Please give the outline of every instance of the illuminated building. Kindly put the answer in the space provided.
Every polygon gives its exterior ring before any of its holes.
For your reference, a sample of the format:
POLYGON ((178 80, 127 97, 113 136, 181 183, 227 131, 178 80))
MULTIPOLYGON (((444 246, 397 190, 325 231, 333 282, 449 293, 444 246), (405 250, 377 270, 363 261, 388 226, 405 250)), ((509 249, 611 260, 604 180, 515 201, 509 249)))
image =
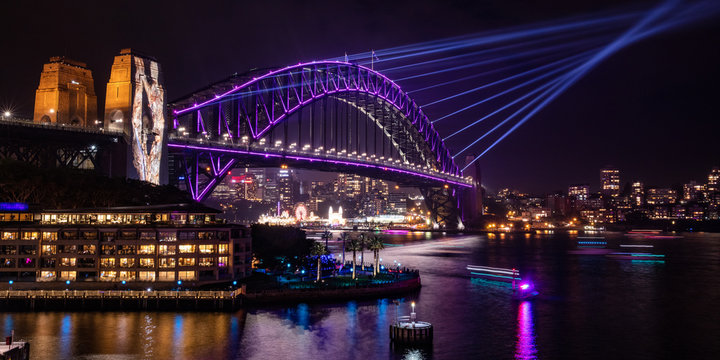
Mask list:
POLYGON ((105 107, 104 128, 111 131, 123 132, 129 137, 131 145, 128 160, 128 177, 135 178, 156 184, 160 183, 165 174, 160 174, 161 164, 164 159, 163 146, 165 139, 165 92, 162 82, 162 74, 160 66, 154 58, 139 53, 130 49, 122 49, 119 55, 115 56, 107 86, 105 107))
POLYGON ((218 211, 198 204, 168 205, 88 209, 84 210, 0 211, 0 278, 18 281, 30 281, 54 283, 67 281, 144 283, 140 287, 173 287, 176 281, 183 281, 185 287, 226 281, 250 275, 251 245, 248 228, 227 224, 215 217, 218 211))
POLYGON ((277 176, 277 186, 279 198, 280 205, 283 210, 292 210, 294 203, 294 194, 292 174, 291 170, 285 168, 279 170, 277 176))
POLYGON ((701 200, 704 198, 704 194, 706 190, 706 186, 702 184, 698 184, 694 181, 683 185, 683 198, 684 202, 695 201, 701 200))
POLYGON ((642 182, 636 181, 632 183, 631 188, 632 188, 631 193, 632 191, 631 197, 632 201, 631 201, 634 206, 641 206, 643 205, 645 200, 644 185, 642 182))
POLYGON ((573 185, 568 188, 568 196, 573 197, 578 201, 585 201, 588 199, 589 193, 589 185, 585 184, 581 184, 579 185, 573 185))
POLYGON ((347 174, 339 173, 337 181, 337 192, 341 198, 348 198, 352 199, 357 197, 364 192, 364 181, 363 177, 358 175, 352 174, 347 174))
POLYGON ((609 195, 614 197, 619 195, 620 191, 620 183, 619 170, 615 168, 605 168, 600 171, 601 189, 603 194, 609 195))
POLYGON ((407 194, 402 192, 391 192, 388 196, 388 206, 385 212, 386 214, 403 215, 407 214, 407 194))
POLYGON ((677 193, 675 190, 666 188, 651 188, 647 190, 646 200, 647 204, 654 205, 663 205, 674 204, 677 199, 677 193))
POLYGON ((716 167, 714 167, 708 176, 707 192, 716 192, 720 191, 720 168, 716 167))
POLYGON ((98 116, 97 111, 97 98, 94 91, 94 82, 91 71, 87 67, 85 63, 79 62, 62 57, 51 57, 49 63, 44 64, 36 94, 34 110, 34 122, 59 124, 83 127, 97 127, 98 116))

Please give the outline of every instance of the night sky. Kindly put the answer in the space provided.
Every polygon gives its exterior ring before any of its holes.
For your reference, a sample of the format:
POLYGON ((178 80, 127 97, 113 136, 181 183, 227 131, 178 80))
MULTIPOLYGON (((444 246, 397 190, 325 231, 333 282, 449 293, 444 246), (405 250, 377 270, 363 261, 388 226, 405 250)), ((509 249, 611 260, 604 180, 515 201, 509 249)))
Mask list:
MULTIPOLYGON (((113 58, 121 48, 131 47, 155 56, 162 64, 169 101, 236 72, 341 56, 346 52, 350 54, 605 10, 627 5, 628 1, 357 1, 262 1, 166 1, 119 2, 91 1, 44 2, 16 1, 4 3, 0 25, 3 34, 0 97, 0 106, 30 117, 42 65, 52 56, 62 55, 87 63, 94 76, 99 110, 102 114, 105 88, 113 58)), ((622 182, 640 179, 651 185, 668 186, 693 180, 704 181, 711 167, 720 165, 720 148, 716 139, 720 136, 720 23, 717 18, 642 41, 611 57, 482 158, 483 184, 493 191, 504 186, 537 193, 566 189, 570 183, 589 183, 597 190, 600 167, 610 164, 620 168, 622 182)), ((475 118, 460 118, 451 121, 468 122, 475 118)), ((433 100, 431 96, 416 99, 420 102, 433 100)), ((640 7, 655 3, 639 2, 640 7)))

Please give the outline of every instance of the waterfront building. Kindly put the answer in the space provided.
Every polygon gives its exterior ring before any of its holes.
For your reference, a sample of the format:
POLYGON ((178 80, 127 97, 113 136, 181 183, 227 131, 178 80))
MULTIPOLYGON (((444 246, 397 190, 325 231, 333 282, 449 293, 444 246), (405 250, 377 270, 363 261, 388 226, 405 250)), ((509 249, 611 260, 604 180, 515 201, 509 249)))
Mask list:
POLYGON ((63 57, 51 57, 48 63, 44 64, 36 94, 33 120, 37 123, 47 123, 96 128, 100 126, 97 111, 97 98, 94 91, 94 81, 92 75, 92 71, 88 69, 86 64, 63 57))
POLYGON ((182 280, 188 286, 216 283, 244 277, 250 274, 251 254, 251 243, 248 229, 242 226, 227 224, 215 216, 220 212, 196 203, 151 206, 61 210, 0 210, 0 280, 51 283, 70 281, 119 283, 117 282, 148 283, 142 286, 169 287, 182 280))
POLYGON ((664 205, 675 204, 677 197, 677 193, 675 190, 667 188, 650 188, 647 192, 647 196, 646 200, 647 204, 652 205, 664 205))
POLYGON ((619 195, 620 191, 620 181, 619 170, 616 168, 606 167, 608 168, 601 169, 600 173, 601 189, 603 194, 612 196, 614 197, 619 195))

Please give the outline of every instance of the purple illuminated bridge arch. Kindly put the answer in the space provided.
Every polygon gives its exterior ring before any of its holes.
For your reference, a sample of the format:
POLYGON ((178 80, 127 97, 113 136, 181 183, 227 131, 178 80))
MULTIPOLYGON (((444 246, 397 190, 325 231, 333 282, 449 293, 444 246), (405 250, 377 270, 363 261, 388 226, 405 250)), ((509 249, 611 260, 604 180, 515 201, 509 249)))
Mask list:
POLYGON ((172 123, 168 146, 172 158, 170 180, 186 187, 196 200, 201 200, 209 194, 230 169, 236 166, 261 166, 272 167, 284 164, 321 170, 359 173, 426 188, 444 188, 455 209, 459 206, 456 191, 474 188, 473 180, 463 176, 444 143, 419 105, 394 82, 381 73, 360 65, 345 62, 324 61, 299 64, 267 71, 254 71, 230 77, 171 103, 172 123))

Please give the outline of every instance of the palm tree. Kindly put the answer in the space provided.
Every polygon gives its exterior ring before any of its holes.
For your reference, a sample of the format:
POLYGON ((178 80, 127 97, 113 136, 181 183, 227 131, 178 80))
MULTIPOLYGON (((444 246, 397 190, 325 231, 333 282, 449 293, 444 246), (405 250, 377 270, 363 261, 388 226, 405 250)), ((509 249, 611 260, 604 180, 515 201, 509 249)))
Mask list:
POLYGON ((317 256, 317 277, 316 281, 320 281, 321 275, 321 256, 326 254, 326 248, 320 243, 315 242, 311 248, 310 254, 313 256, 317 256))
POLYGON ((366 247, 366 239, 365 234, 360 233, 358 236, 360 244, 360 249, 361 255, 360 257, 361 269, 364 269, 364 250, 366 247))
POLYGON ((379 272, 379 254, 380 250, 384 249, 384 245, 380 236, 370 233, 368 239, 369 237, 368 244, 368 248, 373 251, 374 255, 374 268, 373 275, 376 276, 379 272))
POLYGON ((325 230, 321 236, 321 238, 325 240, 325 244, 326 250, 328 247, 328 241, 332 236, 332 234, 327 230, 325 230))
POLYGON ((359 237, 352 237, 349 242, 348 245, 349 250, 352 251, 353 255, 352 275, 352 279, 356 279, 356 252, 362 249, 362 245, 360 240, 359 237))
POLYGON ((343 244, 342 261, 342 265, 344 268, 345 264, 345 248, 346 242, 349 236, 348 233, 345 232, 341 233, 341 237, 338 239, 341 240, 343 244))

